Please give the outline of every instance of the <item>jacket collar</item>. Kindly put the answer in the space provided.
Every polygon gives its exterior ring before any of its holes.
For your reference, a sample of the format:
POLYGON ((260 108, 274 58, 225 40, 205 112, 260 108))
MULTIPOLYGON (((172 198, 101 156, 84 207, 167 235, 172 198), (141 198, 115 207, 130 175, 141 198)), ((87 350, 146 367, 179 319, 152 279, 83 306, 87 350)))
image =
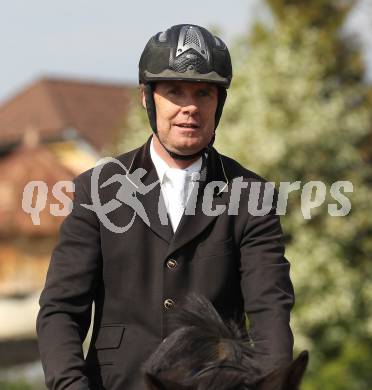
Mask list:
MULTIPOLYGON (((196 198, 195 215, 183 215, 179 225, 175 233, 173 233, 170 223, 166 214, 164 200, 161 194, 160 183, 152 190, 144 195, 138 194, 137 197, 142 203, 148 215, 150 223, 149 227, 152 231, 163 239, 170 243, 168 255, 176 251, 199 235, 218 216, 209 216, 204 213, 202 209, 204 190, 207 184, 213 181, 219 181, 219 187, 213 192, 213 205, 225 205, 229 199, 228 190, 228 186, 230 181, 221 156, 213 147, 206 161, 206 175, 201 174, 201 178, 196 198)), ((133 173, 137 168, 144 168, 146 172, 143 178, 143 184, 147 186, 159 180, 153 163, 150 154, 151 136, 146 143, 134 154, 128 170, 129 174, 133 173)))
MULTIPOLYGON (((226 186, 228 186, 230 180, 226 172, 225 167, 223 163, 221 155, 217 152, 215 148, 212 148, 207 161, 207 175, 206 179, 207 183, 213 181, 217 181, 224 182, 225 184, 216 195, 218 195, 225 190, 226 186)), ((129 173, 133 173, 137 168, 143 168, 147 171, 145 177, 151 174, 151 171, 155 170, 155 168, 150 155, 150 148, 152 136, 150 136, 146 143, 142 147, 137 150, 132 159, 129 168, 129 173)))

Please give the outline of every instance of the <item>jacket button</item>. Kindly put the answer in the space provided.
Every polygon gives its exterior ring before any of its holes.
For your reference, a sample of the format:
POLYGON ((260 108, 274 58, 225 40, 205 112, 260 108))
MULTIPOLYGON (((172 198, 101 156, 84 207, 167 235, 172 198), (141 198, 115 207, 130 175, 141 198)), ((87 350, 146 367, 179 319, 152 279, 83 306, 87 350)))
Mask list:
POLYGON ((174 301, 173 300, 168 298, 168 300, 167 298, 164 302, 164 306, 167 310, 172 309, 175 305, 174 301))
POLYGON ((176 260, 172 259, 169 259, 166 263, 166 264, 169 269, 173 269, 177 268, 178 264, 176 260))

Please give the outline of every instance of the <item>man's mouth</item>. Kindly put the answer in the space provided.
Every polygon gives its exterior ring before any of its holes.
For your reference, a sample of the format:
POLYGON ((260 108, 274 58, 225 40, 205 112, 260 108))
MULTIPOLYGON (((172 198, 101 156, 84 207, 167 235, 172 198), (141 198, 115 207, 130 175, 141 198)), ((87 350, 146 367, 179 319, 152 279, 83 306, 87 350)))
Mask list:
POLYGON ((186 128, 196 128, 194 129, 201 127, 196 123, 180 123, 176 124, 177 127, 186 128))

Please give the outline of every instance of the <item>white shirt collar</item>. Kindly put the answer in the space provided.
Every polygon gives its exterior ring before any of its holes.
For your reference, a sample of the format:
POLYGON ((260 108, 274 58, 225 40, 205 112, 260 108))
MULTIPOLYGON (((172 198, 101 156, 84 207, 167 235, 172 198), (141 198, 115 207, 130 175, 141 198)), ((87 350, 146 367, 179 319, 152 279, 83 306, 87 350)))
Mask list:
MULTIPOLYGON (((150 150, 150 155, 155 167, 161 184, 163 183, 165 174, 168 169, 171 169, 168 165, 158 154, 155 150, 154 146, 153 145, 153 139, 151 139, 150 150)), ((200 172, 201 167, 202 163, 202 159, 200 156, 199 159, 183 170, 187 171, 191 178, 193 179, 193 173, 197 173, 200 172)), ((174 169, 178 169, 176 168, 171 168, 174 169)))

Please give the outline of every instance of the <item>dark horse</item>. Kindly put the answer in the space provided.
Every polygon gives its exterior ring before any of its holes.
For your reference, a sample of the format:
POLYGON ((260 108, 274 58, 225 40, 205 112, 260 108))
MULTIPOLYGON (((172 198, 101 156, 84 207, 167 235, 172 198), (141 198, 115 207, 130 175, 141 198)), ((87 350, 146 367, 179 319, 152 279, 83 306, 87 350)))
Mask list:
POLYGON ((170 335, 164 341, 145 363, 143 367, 147 388, 153 390, 282 390, 298 390, 299 386, 308 362, 308 354, 305 350, 291 364, 277 369, 268 373, 258 364, 260 352, 256 350, 246 333, 234 322, 225 323, 212 305, 206 298, 195 294, 188 297, 186 305, 179 309, 174 316, 178 329, 170 335))

